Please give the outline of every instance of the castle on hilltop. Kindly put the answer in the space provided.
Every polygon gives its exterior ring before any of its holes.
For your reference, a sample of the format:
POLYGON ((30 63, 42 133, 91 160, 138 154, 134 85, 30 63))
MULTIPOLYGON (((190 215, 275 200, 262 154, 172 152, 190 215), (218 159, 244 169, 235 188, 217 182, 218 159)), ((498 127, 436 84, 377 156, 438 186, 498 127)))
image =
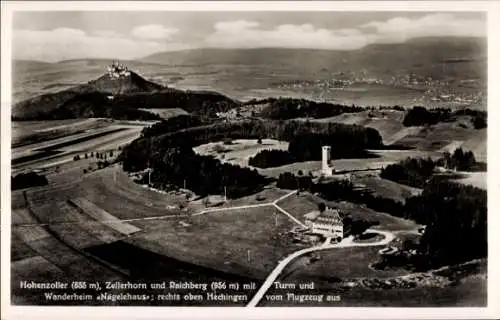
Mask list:
POLYGON ((130 76, 130 71, 129 71, 127 66, 121 64, 114 61, 111 65, 107 67, 108 74, 111 79, 117 79, 125 77, 130 76))

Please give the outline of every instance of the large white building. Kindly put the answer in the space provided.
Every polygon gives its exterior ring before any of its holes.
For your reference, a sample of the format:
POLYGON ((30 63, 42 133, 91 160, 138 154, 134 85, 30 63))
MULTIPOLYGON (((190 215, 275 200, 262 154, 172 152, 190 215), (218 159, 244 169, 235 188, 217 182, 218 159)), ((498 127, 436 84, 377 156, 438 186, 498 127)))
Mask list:
POLYGON ((341 241, 343 237, 343 224, 342 219, 338 210, 331 208, 327 207, 325 211, 322 212, 318 210, 313 211, 308 213, 304 215, 305 221, 305 225, 311 229, 312 233, 320 234, 326 237, 329 237, 337 241, 341 241))

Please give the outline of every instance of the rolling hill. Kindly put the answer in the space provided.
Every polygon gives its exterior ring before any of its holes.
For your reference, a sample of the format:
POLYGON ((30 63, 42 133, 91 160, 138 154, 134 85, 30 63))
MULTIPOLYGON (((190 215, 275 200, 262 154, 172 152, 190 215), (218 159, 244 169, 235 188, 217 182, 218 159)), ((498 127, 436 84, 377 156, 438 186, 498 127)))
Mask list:
POLYGON ((358 50, 346 51, 339 51, 307 49, 268 48, 246 49, 218 49, 212 48, 158 53, 142 58, 141 62, 180 66, 227 65, 261 65, 274 67, 293 68, 299 73, 344 72, 364 70, 379 76, 392 75, 399 71, 424 73, 435 78, 460 76, 474 78, 481 78, 485 76, 486 56, 486 39, 478 38, 432 37, 430 38, 416 38, 400 44, 372 44, 358 50))

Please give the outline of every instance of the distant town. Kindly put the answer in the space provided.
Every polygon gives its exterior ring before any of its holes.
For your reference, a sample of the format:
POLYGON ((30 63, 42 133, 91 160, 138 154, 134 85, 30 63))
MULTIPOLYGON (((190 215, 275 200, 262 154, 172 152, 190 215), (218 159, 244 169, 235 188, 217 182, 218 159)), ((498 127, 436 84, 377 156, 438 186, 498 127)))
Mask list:
POLYGON ((416 102, 454 102, 462 104, 473 104, 482 103, 487 95, 481 88, 482 84, 480 79, 449 80, 435 79, 429 76, 422 76, 412 73, 382 78, 371 76, 366 71, 346 73, 342 72, 333 75, 330 79, 314 80, 291 80, 272 83, 273 87, 286 90, 296 89, 320 89, 327 92, 333 92, 343 90, 354 90, 361 85, 373 85, 397 87, 411 89, 422 92, 422 96, 413 100, 416 102), (462 90, 457 90, 458 86, 462 90))

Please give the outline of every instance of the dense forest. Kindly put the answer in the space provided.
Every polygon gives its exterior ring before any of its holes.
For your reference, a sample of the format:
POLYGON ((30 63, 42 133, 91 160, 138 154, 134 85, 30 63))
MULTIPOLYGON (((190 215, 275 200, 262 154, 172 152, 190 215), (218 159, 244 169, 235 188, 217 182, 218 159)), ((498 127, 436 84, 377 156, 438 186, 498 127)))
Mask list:
POLYGON ((441 108, 429 109, 419 106, 415 106, 407 112, 403 120, 403 126, 416 126, 433 125, 442 122, 451 122, 458 116, 468 116, 472 117, 472 123, 475 129, 482 129, 487 127, 487 113, 484 111, 467 109, 469 108, 453 111, 448 108, 441 108))
POLYGON ((253 101, 254 104, 259 103, 265 103, 269 105, 263 109, 260 114, 261 117, 269 119, 282 120, 298 118, 323 118, 335 116, 345 113, 353 113, 365 110, 363 107, 356 106, 354 105, 350 106, 338 104, 334 104, 323 102, 316 102, 304 99, 284 98, 269 98, 269 99, 258 101, 253 101))
POLYGON ((140 138, 134 141, 124 149, 121 155, 125 171, 136 171, 146 168, 148 160, 155 154, 162 154, 169 148, 175 147, 180 144, 193 147, 201 144, 229 139, 253 139, 268 138, 285 141, 295 144, 298 148, 289 150, 295 157, 297 150, 303 150, 305 147, 293 141, 309 141, 307 140, 300 140, 300 136, 320 135, 337 146, 340 150, 375 149, 383 147, 381 136, 375 129, 354 125, 348 125, 329 123, 317 123, 298 121, 247 120, 238 122, 218 123, 183 129, 176 132, 168 133, 155 136, 140 138))
POLYGON ((406 201, 405 210, 408 217, 427 226, 419 245, 419 251, 424 256, 423 267, 434 267, 462 262, 476 258, 481 258, 487 256, 487 196, 486 191, 477 188, 444 181, 431 181, 424 189, 420 196, 411 197, 406 201))
MULTIPOLYGON (((474 187, 446 181, 431 180, 425 186, 421 195, 407 198, 404 204, 394 200, 374 196, 370 193, 356 190, 351 182, 345 180, 323 183, 313 183, 311 176, 296 176, 291 173, 287 172, 279 176, 277 184, 278 188, 306 190, 312 193, 317 193, 323 198, 330 201, 343 200, 365 205, 369 208, 379 212, 385 212, 398 217, 410 219, 427 226, 424 234, 418 246, 420 256, 415 267, 425 269, 463 262, 476 258, 486 257, 487 251, 487 200, 486 191, 474 187)), ((373 222, 367 217, 369 223, 373 222)))

